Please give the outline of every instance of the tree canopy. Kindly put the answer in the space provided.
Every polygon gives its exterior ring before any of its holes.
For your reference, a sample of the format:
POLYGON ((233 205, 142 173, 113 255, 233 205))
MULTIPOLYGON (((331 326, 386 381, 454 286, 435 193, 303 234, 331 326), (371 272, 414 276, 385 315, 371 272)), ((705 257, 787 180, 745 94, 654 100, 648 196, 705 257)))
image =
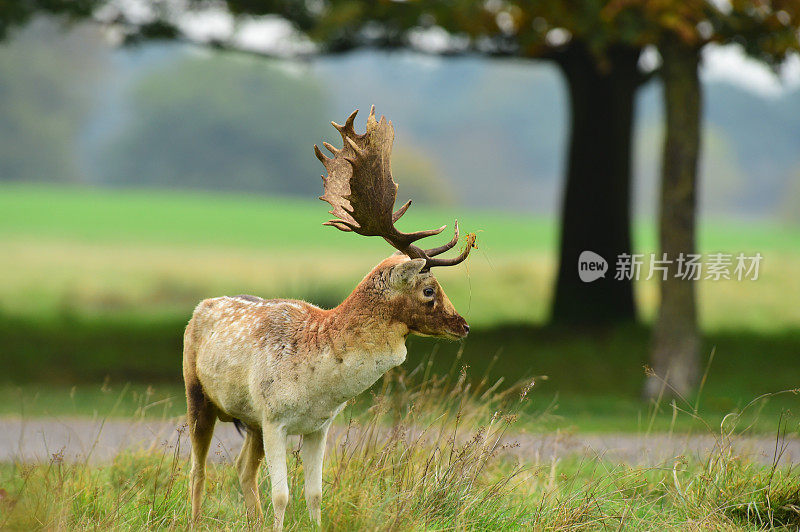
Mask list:
MULTIPOLYGON (((555 58, 572 44, 581 43, 602 62, 606 52, 616 46, 640 47, 659 43, 666 32, 677 36, 686 43, 700 46, 709 42, 737 42, 751 55, 772 65, 782 62, 788 52, 799 48, 800 0, 723 0, 687 2, 679 0, 544 0, 537 2, 518 0, 432 0, 424 2, 403 2, 360 0, 328 0, 322 3, 299 0, 223 0, 211 3, 206 0, 155 0, 146 4, 114 2, 110 0, 26 0, 0 3, 0 38, 5 38, 11 28, 22 25, 38 14, 54 14, 69 20, 91 20, 117 27, 128 42, 157 38, 193 40, 182 23, 186 15, 210 12, 227 15, 238 21, 275 15, 291 23, 295 29, 314 41, 320 53, 335 53, 363 46, 420 48, 441 53, 475 53, 543 58, 555 58), (423 43, 424 31, 444 30, 449 35, 433 49, 423 43)), ((237 49, 234 23, 230 36, 216 35, 204 44, 237 49)))

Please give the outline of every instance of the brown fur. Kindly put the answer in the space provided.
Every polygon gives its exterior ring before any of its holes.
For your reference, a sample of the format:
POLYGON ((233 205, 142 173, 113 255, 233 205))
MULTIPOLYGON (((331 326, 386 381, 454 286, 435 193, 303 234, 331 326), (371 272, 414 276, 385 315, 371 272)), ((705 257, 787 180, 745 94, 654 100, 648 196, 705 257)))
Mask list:
POLYGON ((205 462, 216 418, 224 421, 241 420, 249 429, 237 466, 249 514, 261 516, 256 479, 259 462, 266 456, 272 481, 272 496, 276 529, 281 527, 288 494, 286 485, 285 440, 287 434, 303 434, 303 456, 306 467, 306 498, 312 519, 319 523, 322 461, 328 427, 347 401, 370 386, 387 370, 405 360, 405 339, 409 333, 453 338, 465 337, 469 329, 430 272, 421 272, 426 261, 393 254, 373 269, 343 303, 328 311, 302 301, 270 300, 244 295, 205 300, 198 305, 184 335, 184 378, 186 386, 189 426, 192 443, 192 471, 191 490, 193 518, 198 518, 204 481, 205 462), (424 289, 434 290, 431 297, 425 296, 424 289))

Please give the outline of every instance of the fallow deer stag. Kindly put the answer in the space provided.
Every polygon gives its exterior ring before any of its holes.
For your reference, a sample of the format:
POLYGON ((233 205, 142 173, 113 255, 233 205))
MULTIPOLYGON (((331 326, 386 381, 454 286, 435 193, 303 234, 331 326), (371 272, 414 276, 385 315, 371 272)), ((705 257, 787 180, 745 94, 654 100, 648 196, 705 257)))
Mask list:
POLYGON ((465 250, 453 259, 436 257, 458 244, 458 225, 450 243, 425 251, 414 242, 441 233, 445 227, 410 233, 400 232, 394 225, 410 206, 410 201, 393 213, 397 188, 390 171, 390 156, 394 133, 391 121, 375 119, 374 106, 368 118, 366 133, 357 135, 353 125, 357 111, 353 112, 344 125, 333 124, 342 136, 342 149, 323 143, 334 157, 325 157, 315 145, 315 153, 327 170, 322 199, 330 203, 333 219, 324 224, 366 236, 380 236, 399 251, 376 266, 338 307, 327 311, 303 301, 277 299, 267 300, 247 295, 206 299, 197 306, 184 334, 183 372, 187 397, 189 430, 192 444, 190 488, 193 520, 199 517, 205 480, 205 464, 216 420, 233 421, 247 430, 236 464, 248 514, 260 518, 262 514, 259 498, 257 475, 260 462, 265 456, 271 481, 275 529, 281 529, 288 500, 286 453, 286 435, 303 435, 301 454, 305 469, 305 496, 311 520, 321 524, 322 467, 328 429, 347 401, 369 388, 387 371, 406 359, 405 338, 410 334, 458 339, 466 336, 470 327, 457 312, 430 271, 432 267, 457 265, 466 259, 475 242, 474 234, 467 235, 465 250))

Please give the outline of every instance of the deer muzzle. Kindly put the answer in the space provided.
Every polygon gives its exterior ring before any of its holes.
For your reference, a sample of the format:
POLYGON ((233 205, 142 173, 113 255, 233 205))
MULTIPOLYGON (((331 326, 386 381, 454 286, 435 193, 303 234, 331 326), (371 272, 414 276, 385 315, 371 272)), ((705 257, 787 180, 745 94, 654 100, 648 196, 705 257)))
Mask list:
POLYGON ((464 338, 468 335, 470 328, 465 319, 456 313, 454 321, 450 328, 454 336, 458 338, 464 338))

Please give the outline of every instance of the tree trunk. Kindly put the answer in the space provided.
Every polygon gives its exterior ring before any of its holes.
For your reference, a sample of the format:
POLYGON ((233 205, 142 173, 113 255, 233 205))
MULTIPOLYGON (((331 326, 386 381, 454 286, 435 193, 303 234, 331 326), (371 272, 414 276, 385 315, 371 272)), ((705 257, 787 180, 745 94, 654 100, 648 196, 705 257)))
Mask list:
MULTIPOLYGON (((675 261, 680 255, 695 254, 696 192, 698 159, 700 150, 701 90, 698 74, 699 50, 682 44, 672 37, 661 44, 666 126, 662 167, 660 207, 660 251, 667 254, 667 259, 675 261)), ((695 291, 695 281, 676 278, 677 262, 669 264, 668 279, 660 283, 661 300, 652 340, 651 363, 656 375, 647 379, 644 395, 651 398, 657 397, 663 388, 667 395, 689 393, 695 385, 699 374, 698 350, 699 344, 695 291)))
POLYGON ((614 280, 616 258, 620 253, 631 253, 630 201, 631 191, 631 147, 635 92, 643 79, 638 69, 639 48, 619 47, 608 51, 606 68, 599 68, 596 58, 577 43, 557 59, 568 85, 571 120, 566 183, 562 206, 559 268, 551 316, 552 322, 590 325, 633 321, 636 316, 631 280, 614 280), (596 252, 608 262, 606 275, 591 282, 582 282, 578 275, 578 258, 584 250, 596 252))

